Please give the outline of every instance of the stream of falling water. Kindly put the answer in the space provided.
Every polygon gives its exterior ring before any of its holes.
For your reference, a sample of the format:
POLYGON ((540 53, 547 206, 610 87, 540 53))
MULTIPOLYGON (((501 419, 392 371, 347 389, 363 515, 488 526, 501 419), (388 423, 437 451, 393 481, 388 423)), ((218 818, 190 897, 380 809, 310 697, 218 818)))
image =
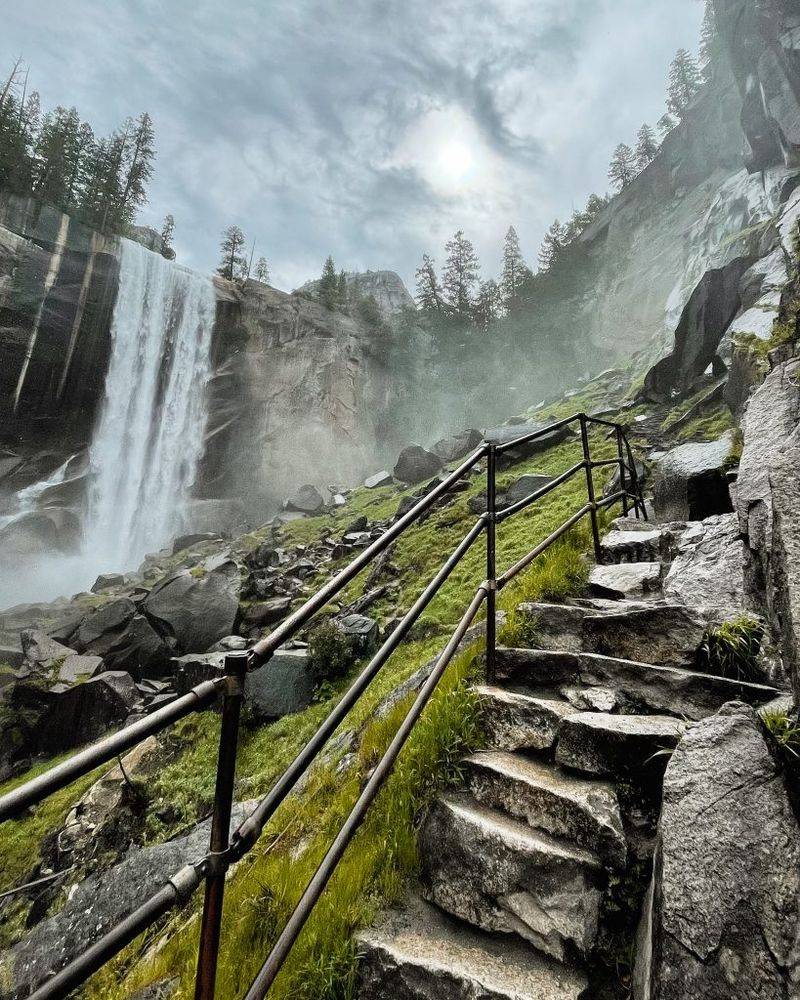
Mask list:
POLYGON ((210 372, 210 346, 215 313, 215 295, 209 278, 179 267, 132 241, 122 241, 118 292, 111 327, 111 355, 102 407, 90 448, 91 483, 84 532, 85 559, 94 566, 115 569, 134 569, 146 553, 160 548, 179 528, 203 449, 206 415, 206 385, 210 372))

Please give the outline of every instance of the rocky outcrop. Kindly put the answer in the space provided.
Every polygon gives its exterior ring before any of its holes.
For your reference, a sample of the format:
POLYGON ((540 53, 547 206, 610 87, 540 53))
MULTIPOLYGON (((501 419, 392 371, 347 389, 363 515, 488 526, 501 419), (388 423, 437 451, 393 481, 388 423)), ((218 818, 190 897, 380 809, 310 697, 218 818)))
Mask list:
POLYGON ((727 480, 727 465, 734 455, 735 437, 733 431, 728 431, 715 442, 683 444, 657 458, 654 485, 654 505, 657 516, 663 520, 701 520, 706 517, 732 512, 733 508, 727 480))
MULTIPOLYGON (((370 271, 362 272, 345 272, 348 294, 353 300, 373 298, 385 320, 389 320, 406 310, 415 310, 417 305, 402 280, 396 272, 387 270, 370 271)), ((320 283, 318 279, 304 283, 297 291, 315 298, 318 294, 320 283)))
POLYGON ((669 760, 664 782, 663 806, 650 900, 640 932, 636 976, 636 1000, 754 1000, 796 997, 800 976, 800 832, 781 778, 752 709, 734 702, 690 729, 669 760))
POLYGON ((783 657, 785 668, 792 678, 796 698, 800 696, 800 568, 800 510, 797 499, 800 488, 800 390, 797 383, 800 361, 795 359, 778 364, 751 398, 743 420, 744 444, 736 487, 736 504, 740 529, 746 548, 744 579, 747 598, 755 607, 763 610, 783 657))
POLYGON ((737 514, 731 513, 707 518, 703 521, 690 523, 679 539, 677 551, 663 584, 665 597, 680 602, 688 607, 720 608, 731 611, 744 610, 748 604, 744 591, 744 547, 741 537, 737 514))

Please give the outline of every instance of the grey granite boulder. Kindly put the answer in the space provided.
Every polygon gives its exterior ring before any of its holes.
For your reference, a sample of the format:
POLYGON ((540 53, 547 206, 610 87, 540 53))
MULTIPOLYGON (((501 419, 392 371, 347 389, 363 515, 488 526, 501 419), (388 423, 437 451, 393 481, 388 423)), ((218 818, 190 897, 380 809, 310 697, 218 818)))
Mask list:
POLYGON ((708 518, 702 522, 691 522, 679 540, 677 553, 663 583, 664 595, 669 600, 678 601, 690 607, 703 607, 737 611, 747 607, 744 591, 744 547, 740 534, 737 514, 729 513, 708 518))
POLYGON ((104 735, 113 727, 124 721, 137 702, 138 696, 133 678, 123 671, 106 671, 86 681, 68 686, 59 683, 49 690, 49 707, 36 725, 35 740, 38 749, 43 752, 56 753, 90 742, 104 735))
POLYGON ((668 451, 655 461, 654 494, 654 509, 659 520, 701 520, 706 517, 731 512, 733 508, 727 478, 727 464, 735 452, 735 436, 733 431, 726 431, 720 438, 712 442, 683 444, 668 451))
POLYGON ((165 578, 154 587, 143 603, 143 610, 162 632, 174 639, 180 650, 203 652, 223 637, 232 633, 239 607, 239 595, 241 584, 239 566, 231 560, 221 557, 206 562, 200 566, 201 576, 185 569, 165 578))
POLYGON ((285 510, 312 515, 320 514, 323 510, 325 505, 323 497, 313 485, 307 484, 302 486, 291 496, 285 501, 284 506, 285 510))
POLYGON ((636 1000, 759 1000, 797 997, 800 983, 800 832, 782 779, 753 710, 733 702, 716 714, 691 727, 673 754, 665 773, 662 816, 650 898, 640 930, 636 972, 636 1000))
POLYGON ((401 451, 393 471, 393 477, 403 483, 415 484, 438 474, 442 470, 443 462, 438 455, 427 451, 419 445, 409 445, 401 451))
POLYGON ((457 434, 437 441, 430 450, 445 463, 453 462, 470 454, 481 444, 482 438, 480 431, 473 429, 468 429, 457 434))
POLYGON ((262 666, 247 674, 245 682, 245 703, 252 719, 256 721, 267 721, 301 711, 310 705, 314 694, 314 683, 309 663, 308 651, 304 649, 278 649, 269 661, 262 666))

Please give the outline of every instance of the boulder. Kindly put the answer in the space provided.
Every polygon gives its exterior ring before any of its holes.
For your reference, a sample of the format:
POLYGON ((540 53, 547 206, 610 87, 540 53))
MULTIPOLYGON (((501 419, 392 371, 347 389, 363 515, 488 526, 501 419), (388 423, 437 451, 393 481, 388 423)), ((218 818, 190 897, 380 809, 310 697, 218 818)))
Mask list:
POLYGON ((124 721, 139 699, 133 678, 123 671, 106 671, 87 681, 70 686, 56 685, 49 692, 49 707, 38 723, 35 734, 36 744, 40 751, 48 753, 57 753, 92 741, 106 734, 108 730, 124 721))
POLYGON ((70 656, 75 654, 76 650, 63 645, 40 630, 34 629, 24 629, 20 635, 25 666, 37 672, 47 672, 70 656))
POLYGON ((313 700, 314 686, 307 649, 282 649, 277 650, 270 660, 262 666, 247 674, 245 682, 245 703, 253 720, 261 722, 275 719, 304 710, 313 700))
POLYGON ((223 537, 216 532, 210 531, 206 532, 196 532, 182 535, 176 538, 173 544, 172 553, 176 554, 184 550, 203 543, 221 541, 223 537))
POLYGON ((70 639, 80 652, 89 650, 102 656, 115 644, 121 631, 136 613, 136 605, 127 598, 122 598, 103 605, 85 617, 70 639))
POLYGON ((689 607, 717 608, 726 611, 739 611, 747 607, 744 592, 744 545, 741 539, 737 514, 731 513, 710 517, 703 521, 691 523, 679 539, 677 551, 663 584, 666 599, 680 602, 689 607))
MULTIPOLYGON (((517 502, 524 499, 553 481, 553 477, 542 474, 533 473, 521 476, 505 489, 497 491, 495 501, 497 510, 500 511, 517 502)), ((473 513, 480 514, 486 510, 487 498, 485 490, 469 498, 468 507, 473 513)))
POLYGON ((316 515, 324 511, 325 503, 323 497, 313 485, 307 484, 300 487, 292 496, 288 497, 284 503, 284 509, 288 511, 311 515, 316 515))
POLYGON ((360 655, 365 655, 374 651, 378 642, 379 630, 377 621, 361 614, 349 614, 341 617, 334 619, 334 625, 343 636, 353 640, 355 651, 360 655))
POLYGON ((654 487, 654 509, 659 520, 701 520, 707 517, 731 512, 733 508, 727 478, 727 464, 735 455, 736 439, 733 431, 727 431, 714 442, 684 444, 670 450, 656 461, 654 487))
POLYGON ((437 441, 430 450, 446 464, 457 460, 466 456, 478 448, 483 439, 481 432, 474 429, 468 429, 457 434, 437 441))
POLYGON ((131 811, 131 782, 141 777, 156 757, 160 745, 154 736, 150 736, 127 753, 119 764, 113 767, 94 783, 70 811, 56 839, 57 862, 60 869, 75 864, 84 864, 96 855, 111 849, 118 854, 128 848, 131 842, 130 831, 135 824, 135 818, 131 811))
MULTIPOLYGON (((9 995, 20 998, 27 997, 37 986, 82 953, 185 865, 203 856, 208 849, 211 820, 207 819, 185 835, 161 844, 131 851, 120 863, 83 881, 74 887, 60 911, 44 920, 31 930, 21 942, 4 955, 4 987, 8 987, 9 995)), ((255 802, 234 803, 230 828, 234 829, 252 812, 255 802)))
POLYGON ((239 566, 231 560, 221 557, 206 562, 199 567, 203 575, 184 570, 165 578, 154 587, 142 605, 144 612, 162 632, 174 639, 180 650, 203 652, 223 637, 232 633, 239 606, 239 596, 241 584, 239 566))
POLYGON ((740 257, 723 267, 708 269, 686 303, 675 332, 675 342, 673 352, 654 366, 647 374, 641 394, 644 398, 656 401, 669 400, 674 390, 689 391, 717 356, 717 350, 724 335, 741 306, 740 289, 741 279, 753 262, 752 258, 740 257))
POLYGON ((439 473, 444 465, 442 459, 437 455, 427 451, 419 445, 410 445, 402 450, 393 471, 393 477, 403 483, 416 484, 439 473))
POLYGON ((385 486, 391 485, 393 481, 392 474, 384 470, 367 477, 364 481, 364 487, 368 489, 373 489, 385 486))
POLYGON ((670 759, 664 779, 663 804, 652 886, 640 929, 635 976, 637 1000, 680 1000, 690 996, 711 1000, 752 1000, 796 996, 800 973, 800 829, 791 808, 784 783, 752 708, 733 702, 689 729, 670 759))
POLYGON ((134 615, 116 635, 114 641, 110 643, 104 656, 105 666, 109 669, 124 670, 132 674, 136 679, 161 673, 167 665, 172 652, 171 644, 163 638, 143 615, 134 615))
MULTIPOLYGON (((543 451, 565 440, 572 432, 569 426, 565 425, 547 433, 538 438, 513 448, 505 454, 507 460, 515 461, 520 459, 543 451)), ((524 424, 485 429, 483 436, 485 441, 496 444, 507 444, 524 436, 545 429, 548 425, 540 423, 530 422, 524 424)))
POLYGON ((72 654, 66 657, 61 664, 58 673, 58 680, 68 684, 72 684, 84 679, 94 676, 103 670, 104 662, 100 656, 72 654))
POLYGON ((279 597, 267 601, 255 603, 245 607, 242 616, 242 625, 246 628, 260 627, 277 623, 288 615, 292 601, 292 597, 279 597))
POLYGON ((179 695, 185 694, 193 687, 203 682, 222 676, 224 672, 224 663, 228 650, 218 650, 207 653, 191 653, 178 657, 174 657, 171 661, 171 667, 175 682, 176 689, 179 695))
POLYGON ((115 587, 123 586, 126 582, 124 574, 114 573, 100 574, 95 581, 91 588, 91 593, 97 593, 115 587))
POLYGON ((77 551, 81 541, 81 523, 77 514, 65 508, 54 507, 20 515, 0 530, 0 550, 9 562, 27 556, 56 552, 69 553, 77 551))

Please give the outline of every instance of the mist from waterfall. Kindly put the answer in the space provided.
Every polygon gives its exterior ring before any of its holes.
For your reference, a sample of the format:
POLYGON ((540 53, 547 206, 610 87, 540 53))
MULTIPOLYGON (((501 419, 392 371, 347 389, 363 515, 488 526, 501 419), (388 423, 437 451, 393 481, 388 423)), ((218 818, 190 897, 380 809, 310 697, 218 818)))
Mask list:
POLYGON ((177 266, 136 243, 124 240, 121 245, 119 285, 111 328, 111 354, 103 402, 89 451, 91 479, 84 531, 85 557, 95 566, 118 570, 135 568, 145 554, 159 548, 181 529, 187 501, 203 450, 206 415, 206 387, 210 373, 210 350, 215 311, 215 296, 211 279, 177 266))

